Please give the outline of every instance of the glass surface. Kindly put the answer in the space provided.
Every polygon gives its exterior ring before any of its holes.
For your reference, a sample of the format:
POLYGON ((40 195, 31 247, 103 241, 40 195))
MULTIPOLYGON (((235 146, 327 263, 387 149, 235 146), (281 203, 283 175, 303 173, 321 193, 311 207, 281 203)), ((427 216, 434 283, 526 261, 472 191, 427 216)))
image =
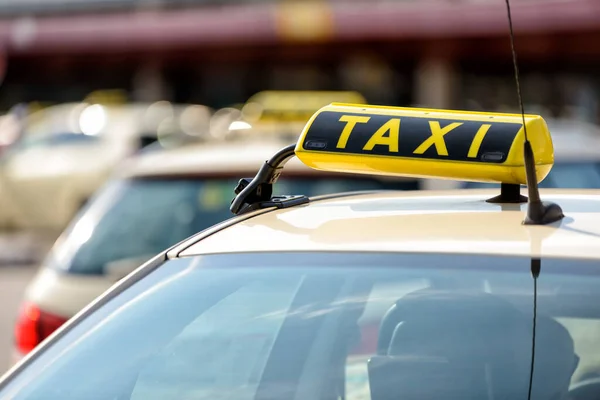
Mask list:
MULTIPOLYGON (((196 233, 233 216, 229 208, 239 178, 198 178, 184 179, 143 179, 114 182, 108 185, 66 232, 65 239, 55 246, 47 260, 46 265, 73 273, 90 274, 104 274, 107 268, 120 268, 116 263, 130 270, 138 266, 158 253, 196 233)), ((274 187, 275 195, 286 194, 303 194, 309 196, 358 190, 401 189, 417 189, 418 182, 381 181, 368 178, 320 178, 282 177, 274 187)))
MULTIPOLYGON (((288 253, 209 255, 168 261, 73 327, 0 389, 0 398, 23 399, 338 399, 358 400, 407 399, 527 399, 532 351, 533 281, 530 271, 531 259, 519 257, 487 256, 461 256, 436 254, 319 253, 288 253)), ((600 396, 596 382, 600 367, 600 298, 598 261, 543 259, 538 284, 535 356, 532 399, 592 399, 600 396)))

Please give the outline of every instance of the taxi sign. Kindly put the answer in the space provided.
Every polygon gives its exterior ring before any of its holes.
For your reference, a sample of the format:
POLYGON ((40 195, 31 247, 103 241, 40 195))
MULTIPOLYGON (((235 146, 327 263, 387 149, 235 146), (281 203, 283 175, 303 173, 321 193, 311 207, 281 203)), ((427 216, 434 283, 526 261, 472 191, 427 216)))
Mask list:
MULTIPOLYGON (((278 91, 277 90, 260 92, 250 97, 243 109, 244 113, 255 114, 257 122, 300 122, 304 124, 309 120, 314 113, 324 106, 334 102, 351 103, 359 104, 367 101, 364 98, 360 93, 352 91, 278 91)), ((253 116, 250 116, 251 121, 253 116)))
MULTIPOLYGON (((341 172, 426 178, 431 177, 447 179, 514 184, 527 184, 523 145, 524 141, 523 116, 518 114, 472 112, 332 103, 318 110, 306 125, 295 147, 295 155, 305 164, 313 169, 341 172)), ((540 115, 524 115, 527 134, 534 153, 538 183, 544 179, 551 169, 554 161, 552 140, 545 121, 540 115)))
POLYGON ((84 102, 92 104, 113 105, 121 105, 127 103, 127 96, 125 91, 118 89, 112 89, 110 90, 100 90, 94 91, 90 93, 85 97, 84 102))

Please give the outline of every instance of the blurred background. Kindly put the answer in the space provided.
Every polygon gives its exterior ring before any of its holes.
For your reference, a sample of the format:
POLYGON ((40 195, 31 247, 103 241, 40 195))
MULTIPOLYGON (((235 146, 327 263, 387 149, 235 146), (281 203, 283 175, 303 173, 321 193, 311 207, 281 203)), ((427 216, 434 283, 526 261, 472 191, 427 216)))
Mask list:
MULTIPOLYGON (((124 161, 145 151, 166 151, 224 138, 225 134, 268 117, 275 127, 296 136, 310 114, 331 99, 322 93, 354 93, 361 102, 384 105, 518 112, 504 0, 0 0, 0 263, 0 363, 11 358, 16 336, 22 335, 23 311, 19 311, 24 291, 58 237, 106 181, 113 177, 124 161)), ((526 113, 539 113, 560 131, 564 146, 574 146, 570 159, 590 159, 585 169, 572 170, 565 181, 581 187, 600 187, 600 2, 596 0, 511 0, 526 113)), ((235 149, 220 156, 236 158, 235 149)))

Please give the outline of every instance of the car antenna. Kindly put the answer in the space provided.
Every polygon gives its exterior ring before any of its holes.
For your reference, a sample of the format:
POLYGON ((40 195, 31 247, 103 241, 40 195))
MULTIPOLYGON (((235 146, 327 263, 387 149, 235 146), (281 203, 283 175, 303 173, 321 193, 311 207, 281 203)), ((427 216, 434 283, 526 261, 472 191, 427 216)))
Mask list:
POLYGON ((528 194, 527 210, 526 217, 523 223, 527 225, 546 225, 561 220, 564 216, 563 212, 560 206, 554 203, 541 201, 539 191, 535 166, 535 160, 531 144, 528 138, 524 107, 521 92, 517 57, 514 44, 514 36, 511 13, 510 4, 509 0, 505 0, 507 9, 512 57, 518 100, 523 123, 524 137, 524 164, 526 175, 526 179, 528 194))
MULTIPOLYGON (((528 204, 526 217, 523 223, 529 225, 546 225, 557 221, 565 217, 560 206, 554 203, 546 202, 542 202, 540 198, 535 167, 535 161, 532 148, 527 135, 524 107, 521 94, 517 58, 514 43, 514 36, 511 13, 510 4, 509 0, 505 0, 507 10, 512 56, 518 99, 523 122, 524 138, 524 164, 525 168, 528 193, 528 204)), ((532 257, 530 261, 530 269, 533 280, 533 306, 532 329, 531 358, 528 388, 528 395, 527 399, 531 400, 535 363, 536 334, 537 320, 537 281, 541 271, 541 259, 538 257, 532 257)))

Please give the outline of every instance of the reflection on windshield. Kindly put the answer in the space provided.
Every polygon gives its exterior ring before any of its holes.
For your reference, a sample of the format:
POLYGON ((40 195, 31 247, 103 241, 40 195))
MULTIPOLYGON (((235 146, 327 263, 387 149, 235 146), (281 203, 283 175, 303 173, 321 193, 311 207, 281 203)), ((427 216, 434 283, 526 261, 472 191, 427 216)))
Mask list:
MULTIPOLYGON (((48 265, 61 269, 66 269, 74 273, 103 274, 109 265, 114 266, 115 261, 130 260, 134 267, 169 247, 192 235, 233 216, 229 209, 237 179, 215 179, 205 180, 199 179, 142 179, 115 183, 106 188, 83 215, 68 231, 66 240, 54 249, 48 260, 48 265)), ((369 178, 305 178, 295 177, 291 179, 281 178, 274 188, 274 194, 302 194, 310 196, 355 190, 403 189, 417 189, 418 182, 381 181, 369 178)))
MULTIPOLYGON (((555 164, 548 175, 539 185, 540 188, 563 188, 567 189, 571 188, 580 189, 600 189, 600 163, 588 162, 583 163, 559 163, 555 164)), ((495 184, 476 182, 468 182, 464 183, 464 188, 497 188, 500 184, 495 184)))
MULTIPOLYGON (((40 356, 0 392, 0 396, 13 399, 76 400, 88 398, 150 400, 174 399, 229 400, 282 399, 345 400, 435 399, 527 399, 531 357, 532 285, 529 259, 521 257, 419 254, 374 254, 354 253, 286 253, 213 255, 172 260, 140 280, 75 327, 40 356)), ((596 355, 600 341, 600 302, 597 261, 544 259, 539 284, 533 399, 598 399, 599 388, 591 386, 587 397, 574 397, 569 391, 600 370, 600 358, 596 355)))

